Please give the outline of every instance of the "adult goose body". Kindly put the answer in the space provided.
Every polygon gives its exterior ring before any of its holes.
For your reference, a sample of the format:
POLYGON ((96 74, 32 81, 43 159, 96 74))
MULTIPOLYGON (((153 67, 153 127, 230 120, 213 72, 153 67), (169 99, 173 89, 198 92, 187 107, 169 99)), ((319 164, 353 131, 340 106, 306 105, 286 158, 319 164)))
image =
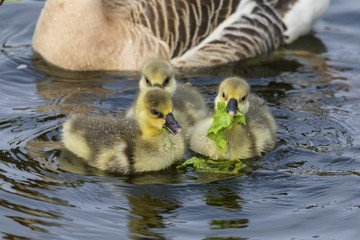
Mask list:
POLYGON ((226 63, 267 53, 277 48, 283 44, 291 42, 309 31, 314 21, 323 14, 330 0, 218 0, 214 1, 204 0, 57 0, 47 0, 37 23, 33 38, 33 48, 49 62, 61 68, 73 70, 138 70, 148 59, 159 58, 170 60, 175 67, 187 67, 208 66, 226 63))

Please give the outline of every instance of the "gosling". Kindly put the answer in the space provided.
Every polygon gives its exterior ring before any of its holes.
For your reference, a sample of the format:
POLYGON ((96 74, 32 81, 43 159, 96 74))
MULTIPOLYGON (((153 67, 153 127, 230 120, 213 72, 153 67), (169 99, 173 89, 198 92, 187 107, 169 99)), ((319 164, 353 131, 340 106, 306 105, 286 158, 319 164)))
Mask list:
POLYGON ((76 155, 82 158, 91 166, 104 170, 124 173, 156 171, 164 169, 170 166, 182 157, 185 151, 185 144, 183 138, 178 136, 182 129, 181 125, 176 121, 172 112, 173 108, 170 93, 157 88, 152 88, 142 91, 139 95, 135 104, 135 119, 98 116, 74 115, 65 123, 62 131, 64 146, 76 155), (170 133, 163 130, 164 125, 170 133))
MULTIPOLYGON (((141 92, 149 88, 156 87, 160 88, 171 94, 174 107, 174 114, 186 132, 188 128, 200 120, 208 116, 210 112, 205 100, 203 96, 195 89, 190 86, 179 84, 176 81, 173 67, 168 61, 159 59, 149 61, 144 64, 141 71, 142 75, 139 84, 140 92, 141 92)), ((126 116, 131 118, 134 117, 134 107, 131 107, 127 112, 126 116)))
POLYGON ((190 139, 189 145, 190 149, 196 152, 209 157, 215 160, 228 160, 245 159, 260 156, 264 152, 272 149, 276 143, 276 123, 274 118, 265 104, 264 100, 255 95, 250 92, 250 87, 245 80, 237 77, 232 77, 226 79, 220 84, 218 94, 215 100, 215 107, 219 101, 227 104, 227 110, 228 114, 233 115, 238 111, 245 115, 246 119, 246 125, 240 124, 233 122, 232 128, 225 130, 224 138, 227 142, 227 146, 223 152, 216 148, 215 142, 207 137, 207 132, 214 120, 210 117, 206 118, 198 122, 190 131, 190 139))

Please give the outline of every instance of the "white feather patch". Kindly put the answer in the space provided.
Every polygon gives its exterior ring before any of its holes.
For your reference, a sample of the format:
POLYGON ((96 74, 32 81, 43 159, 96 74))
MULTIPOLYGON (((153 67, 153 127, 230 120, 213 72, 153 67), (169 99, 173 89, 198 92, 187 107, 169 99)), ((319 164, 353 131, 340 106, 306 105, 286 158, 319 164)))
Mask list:
POLYGON ((320 17, 324 12, 327 8, 330 0, 298 0, 294 5, 288 13, 284 16, 283 21, 287 28, 284 34, 286 37, 285 43, 290 43, 302 35, 306 34, 311 28, 314 21, 320 17))

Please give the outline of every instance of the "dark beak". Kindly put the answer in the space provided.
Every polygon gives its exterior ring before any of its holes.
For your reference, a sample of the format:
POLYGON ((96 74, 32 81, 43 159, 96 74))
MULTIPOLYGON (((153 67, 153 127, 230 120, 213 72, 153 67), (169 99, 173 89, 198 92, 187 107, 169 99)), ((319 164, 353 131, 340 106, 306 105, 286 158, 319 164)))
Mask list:
POLYGON ((226 108, 228 113, 230 114, 228 115, 233 115, 237 112, 238 108, 238 103, 236 99, 232 98, 231 98, 228 103, 226 108))
POLYGON ((165 125, 171 134, 178 136, 180 133, 182 129, 181 125, 177 122, 173 114, 171 113, 170 113, 166 115, 166 120, 165 125))

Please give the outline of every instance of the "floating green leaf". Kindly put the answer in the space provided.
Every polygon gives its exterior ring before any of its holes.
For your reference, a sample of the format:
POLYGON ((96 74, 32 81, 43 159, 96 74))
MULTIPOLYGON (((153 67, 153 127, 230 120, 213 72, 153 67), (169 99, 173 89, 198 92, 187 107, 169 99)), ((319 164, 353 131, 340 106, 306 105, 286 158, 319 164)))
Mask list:
POLYGON ((213 140, 216 144, 216 146, 219 150, 224 151, 226 147, 227 143, 225 139, 224 138, 225 130, 227 129, 231 129, 233 125, 233 120, 235 120, 238 124, 242 124, 246 125, 245 119, 245 115, 238 111, 235 115, 229 115, 226 109, 226 103, 222 102, 218 102, 217 106, 215 108, 216 113, 213 117, 213 122, 207 133, 207 137, 213 140))
POLYGON ((184 162, 184 163, 176 167, 179 169, 186 168, 191 165, 194 169, 199 171, 211 173, 232 174, 236 174, 238 173, 240 169, 244 168, 246 165, 240 160, 235 160, 217 161, 209 159, 198 158, 196 157, 192 157, 184 162))

